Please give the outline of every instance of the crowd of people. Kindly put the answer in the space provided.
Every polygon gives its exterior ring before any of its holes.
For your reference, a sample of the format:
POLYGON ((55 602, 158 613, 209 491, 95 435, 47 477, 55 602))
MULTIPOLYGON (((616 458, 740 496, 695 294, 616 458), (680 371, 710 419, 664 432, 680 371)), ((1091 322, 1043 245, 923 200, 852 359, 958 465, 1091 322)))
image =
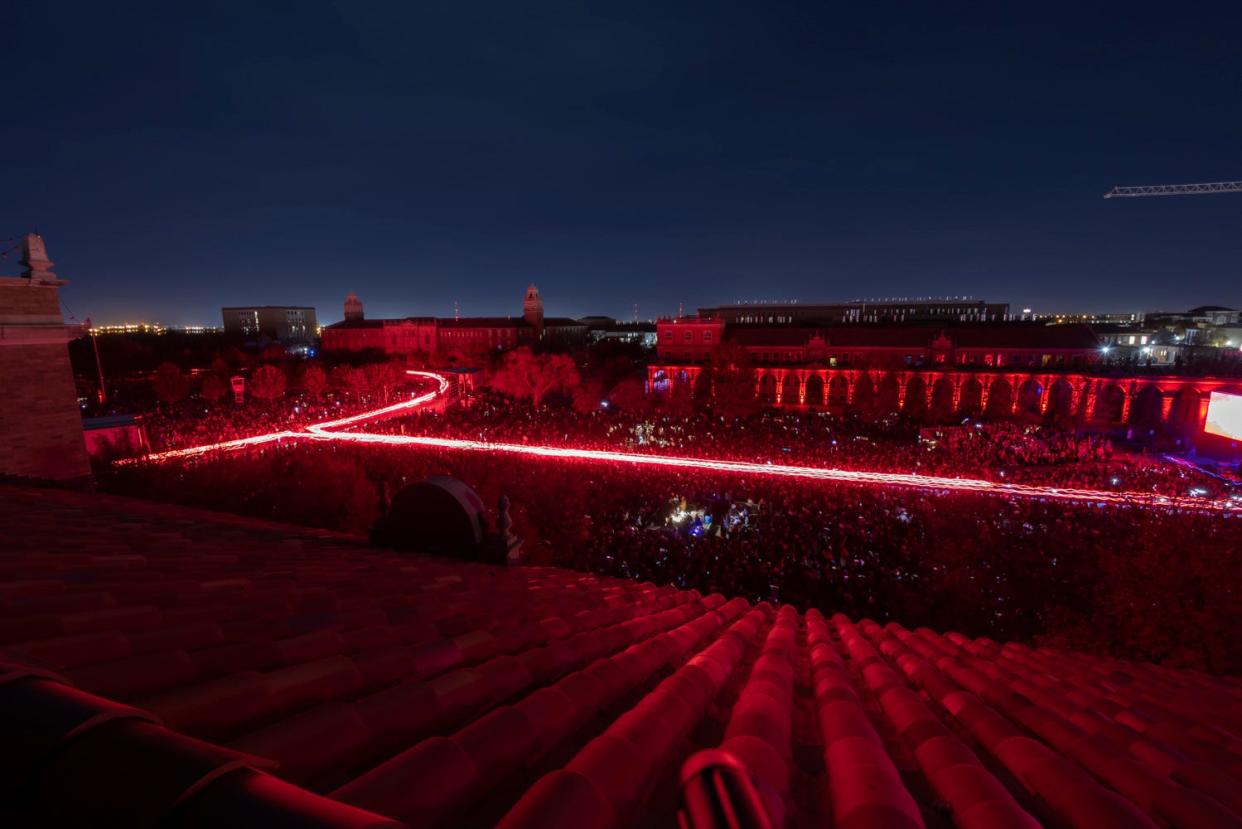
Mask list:
MULTIPOLYGON (((1232 591, 1242 556, 1242 518, 1200 512, 865 486, 706 471, 417 447, 390 447, 308 441, 207 457, 189 464, 135 465, 112 469, 102 483, 115 491, 363 534, 402 487, 433 475, 454 475, 472 486, 490 507, 506 496, 525 560, 745 597, 1007 639, 1037 641, 1218 671, 1242 671, 1242 645, 1227 631, 1236 606, 1232 591)), ((727 418, 701 412, 619 411, 523 406, 485 395, 471 405, 368 424, 366 429, 510 442, 612 449, 1174 493, 1211 483, 1192 469, 1115 449, 1106 438, 1028 425, 996 423, 920 428, 909 423, 803 413, 765 413, 727 418)), ((333 393, 317 400, 290 394, 277 404, 242 409, 193 401, 164 408, 147 422, 159 448, 176 448, 304 425, 376 406, 367 396, 333 393)))
POLYGON ((1193 512, 1085 505, 951 492, 852 486, 774 478, 448 450, 308 442, 228 454, 197 463, 123 467, 105 483, 111 490, 364 534, 393 493, 430 475, 452 475, 469 483, 492 509, 503 494, 514 502, 510 512, 527 561, 835 611, 1004 639, 1049 641, 1079 648, 1220 671, 1242 669, 1242 643, 1226 632, 1235 609, 1232 593, 1242 554, 1242 519, 1193 512), (746 524, 693 535, 669 521, 669 504, 748 503, 746 524))
POLYGON ((156 452, 225 442, 283 430, 299 430, 310 424, 338 418, 375 408, 379 404, 372 396, 335 392, 316 397, 301 393, 290 393, 279 399, 268 401, 249 400, 239 405, 230 400, 211 402, 192 397, 172 404, 166 404, 140 415, 151 451, 156 452))
POLYGON ((425 412, 366 426, 369 430, 538 445, 678 454, 683 456, 969 478, 1073 488, 1216 497, 1222 493, 1218 480, 1155 456, 1116 450, 1108 437, 1039 425, 966 420, 957 426, 923 428, 896 417, 875 419, 843 414, 766 411, 744 416, 725 416, 708 412, 619 411, 602 406, 588 411, 567 407, 534 407, 516 404, 503 397, 483 395, 468 407, 455 408, 449 414, 425 412))

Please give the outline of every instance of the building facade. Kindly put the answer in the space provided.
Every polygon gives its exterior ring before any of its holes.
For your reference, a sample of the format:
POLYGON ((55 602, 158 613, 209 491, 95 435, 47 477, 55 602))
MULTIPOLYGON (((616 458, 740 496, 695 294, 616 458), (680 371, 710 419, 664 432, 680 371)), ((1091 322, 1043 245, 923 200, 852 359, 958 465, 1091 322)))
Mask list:
POLYGON ((82 333, 80 326, 65 325, 58 290, 67 283, 55 276, 42 237, 29 233, 22 242, 24 271, 17 277, 0 277, 0 475, 52 481, 88 482, 90 473, 67 342, 82 333))
POLYGON ((321 333, 321 348, 325 351, 341 351, 352 352, 377 351, 392 355, 430 355, 436 352, 438 345, 438 325, 434 318, 411 318, 401 319, 350 319, 325 327, 321 333))
POLYGON ((289 344, 307 344, 313 342, 319 331, 314 307, 296 306, 245 306, 222 308, 223 325, 225 333, 251 338, 265 337, 289 344))
POLYGON ((411 317, 395 319, 366 319, 361 300, 351 292, 344 302, 344 320, 325 327, 321 333, 321 348, 326 351, 352 351, 377 350, 395 356, 450 356, 462 359, 474 358, 485 352, 502 351, 543 341, 558 341, 573 345, 586 342, 588 326, 573 319, 544 317, 543 301, 536 286, 532 283, 526 290, 523 300, 523 314, 519 317, 471 317, 453 318, 411 317))
POLYGON ((719 319, 731 324, 764 325, 822 325, 852 323, 897 323, 938 321, 949 322, 1003 322, 1010 319, 1008 303, 991 303, 971 298, 951 297, 936 299, 898 299, 864 300, 830 304, 764 303, 729 305, 698 309, 698 316, 719 319))
MULTIPOLYGON (((1215 391, 1242 395, 1242 380, 1204 377, 1098 377, 1080 373, 1052 373, 1035 369, 971 370, 955 367, 910 369, 781 367, 754 368, 755 397, 761 405, 777 408, 869 413, 879 416, 895 413, 930 422, 948 422, 965 415, 1046 418, 1107 428, 1131 427, 1137 430, 1171 430, 1184 435, 1201 433, 1210 394, 1215 391)), ((649 365, 647 387, 653 395, 689 394, 701 400, 712 397, 712 375, 708 365, 649 365)))
POLYGON ((1205 377, 1094 376, 1107 351, 1090 326, 1075 324, 1046 325, 1041 323, 879 326, 727 325, 720 319, 686 318, 659 321, 657 359, 648 367, 647 388, 652 395, 686 395, 711 400, 714 359, 728 359, 748 366, 758 404, 769 407, 896 414, 943 424, 972 413, 996 417, 1021 416, 1113 428, 1164 430, 1187 436, 1201 432, 1210 392, 1242 393, 1241 380, 1205 377))
POLYGON ((660 320, 657 324, 657 357, 661 362, 704 364, 721 344, 743 353, 756 365, 791 365, 918 367, 940 365, 994 367, 1015 366, 1062 367, 1085 366, 1100 361, 1100 344, 1088 327, 1075 325, 1049 326, 1037 323, 937 325, 915 324, 896 326, 849 324, 825 326, 727 324, 719 318, 696 317, 660 320))

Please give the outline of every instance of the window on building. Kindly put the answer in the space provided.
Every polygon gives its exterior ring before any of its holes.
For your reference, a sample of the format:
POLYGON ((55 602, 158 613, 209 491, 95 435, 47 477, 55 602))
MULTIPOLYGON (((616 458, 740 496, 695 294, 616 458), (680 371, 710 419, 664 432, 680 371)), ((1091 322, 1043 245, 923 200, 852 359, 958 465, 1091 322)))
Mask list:
POLYGON ((708 343, 712 342, 712 338, 713 334, 711 330, 707 330, 703 332, 703 342, 708 343))

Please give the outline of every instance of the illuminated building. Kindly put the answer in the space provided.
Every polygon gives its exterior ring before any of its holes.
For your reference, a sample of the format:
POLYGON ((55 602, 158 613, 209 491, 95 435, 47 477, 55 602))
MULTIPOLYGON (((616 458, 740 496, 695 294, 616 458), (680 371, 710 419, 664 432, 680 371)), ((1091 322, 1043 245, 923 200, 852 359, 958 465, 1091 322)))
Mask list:
POLYGON ((1154 312, 1147 315, 1146 322, 1154 330, 1159 330, 1171 335, 1174 341, 1183 344, 1199 344, 1220 347, 1230 347, 1225 343, 1232 339, 1235 347, 1238 342, 1236 334, 1242 324, 1242 311, 1219 306, 1202 306, 1185 312, 1154 312))
POLYGON ((1099 342, 1086 326, 1049 326, 1031 323, 940 325, 916 324, 882 326, 867 324, 825 326, 728 324, 719 318, 692 317, 660 320, 657 325, 659 360, 667 362, 704 363, 722 342, 743 350, 756 365, 896 366, 915 367, 937 365, 992 366, 1085 366, 1099 360, 1099 342))
POLYGON ((1067 324, 1108 325, 1126 326, 1141 324, 1145 315, 1141 312, 1118 312, 1111 313, 1052 314, 1044 318, 1045 323, 1056 325, 1067 324))
POLYGON ((372 350, 392 355, 428 355, 436 352, 438 332, 437 319, 411 317, 402 319, 349 319, 324 327, 321 333, 321 348, 325 351, 337 351, 356 352, 372 350))
POLYGON ((645 348, 654 348, 657 342, 656 325, 651 322, 622 322, 610 317, 598 316, 589 316, 578 319, 580 323, 587 326, 588 331, 587 336, 591 343, 606 341, 630 343, 645 348))
POLYGON ((523 304, 523 320, 534 329, 534 338, 538 340, 542 339, 544 331, 544 311, 543 302, 536 285, 532 283, 527 288, 523 304))
POLYGON ((440 354, 469 361, 484 352, 501 351, 546 340, 555 340, 575 344, 585 341, 588 327, 577 320, 544 316, 543 303, 536 286, 532 283, 524 293, 522 317, 464 317, 456 318, 413 317, 390 319, 366 319, 361 300, 352 291, 345 300, 343 321, 324 327, 321 334, 323 351, 356 351, 373 350, 396 356, 440 354))
POLYGON ((734 324, 773 325, 821 325, 847 323, 896 323, 938 321, 953 322, 1002 322, 1009 319, 1009 306, 1005 303, 991 303, 966 297, 940 298, 892 298, 859 300, 833 304, 771 303, 746 303, 698 309, 698 316, 715 318, 734 324))
POLYGON ((314 341, 317 330, 316 313, 314 307, 296 306, 248 306, 222 308, 223 326, 225 333, 251 338, 267 337, 283 343, 304 344, 314 341))
MULTIPOLYGON (((762 406, 880 414, 898 413, 932 422, 949 422, 963 414, 1044 417, 1107 428, 1165 429, 1187 437, 1200 431, 1208 393, 1237 386, 1223 379, 1167 376, 1091 376, 1100 363, 1113 363, 1111 353, 1121 347, 1102 344, 1089 326, 1012 323, 996 325, 842 325, 817 328, 788 325, 726 325, 722 320, 697 318, 659 320, 657 359, 648 366, 648 393, 663 395, 683 393, 702 398, 712 397, 712 360, 717 354, 745 362, 753 373, 755 396, 762 406)), ((1174 361, 1181 348, 1155 345, 1124 346, 1154 365, 1174 361)))

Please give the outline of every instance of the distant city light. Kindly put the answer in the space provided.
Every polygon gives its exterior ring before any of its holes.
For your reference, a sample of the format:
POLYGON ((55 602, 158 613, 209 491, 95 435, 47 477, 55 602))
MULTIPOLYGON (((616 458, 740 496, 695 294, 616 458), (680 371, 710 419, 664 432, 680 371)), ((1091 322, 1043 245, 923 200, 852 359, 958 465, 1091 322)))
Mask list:
POLYGON ((219 327, 199 325, 167 326, 157 322, 128 322, 115 324, 91 325, 89 330, 92 335, 107 334, 149 334, 162 335, 172 332, 191 334, 219 333, 223 330, 219 327))

